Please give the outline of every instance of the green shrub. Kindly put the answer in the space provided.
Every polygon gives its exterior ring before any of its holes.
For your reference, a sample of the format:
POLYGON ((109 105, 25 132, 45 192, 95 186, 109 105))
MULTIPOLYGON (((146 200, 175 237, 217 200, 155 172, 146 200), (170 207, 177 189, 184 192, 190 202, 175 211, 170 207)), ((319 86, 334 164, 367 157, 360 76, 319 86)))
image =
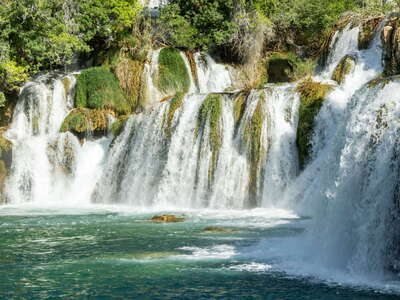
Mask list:
POLYGON ((296 141, 298 148, 300 167, 303 169, 310 155, 311 145, 310 143, 312 138, 315 118, 319 112, 327 93, 331 91, 332 87, 331 85, 323 84, 314 81, 310 78, 306 79, 297 86, 297 91, 300 95, 299 122, 297 132, 297 139, 296 141))
POLYGON ((157 86, 160 91, 166 94, 175 94, 179 92, 185 93, 189 90, 190 86, 190 78, 189 71, 186 66, 185 62, 180 53, 177 49, 169 48, 164 48, 160 50, 158 62, 159 68, 155 81, 157 86))
POLYGON ((82 71, 77 80, 75 102, 76 107, 95 109, 103 110, 106 109, 112 110, 120 114, 128 114, 133 110, 124 96, 123 92, 120 87, 117 79, 114 74, 104 67, 94 67, 82 71))
POLYGON ((5 106, 6 102, 6 98, 3 92, 0 91, 0 108, 5 106))
POLYGON ((337 84, 342 84, 344 81, 347 75, 352 71, 355 66, 355 62, 354 58, 348 55, 347 55, 340 61, 338 65, 335 69, 332 76, 332 80, 334 80, 339 83, 337 84))

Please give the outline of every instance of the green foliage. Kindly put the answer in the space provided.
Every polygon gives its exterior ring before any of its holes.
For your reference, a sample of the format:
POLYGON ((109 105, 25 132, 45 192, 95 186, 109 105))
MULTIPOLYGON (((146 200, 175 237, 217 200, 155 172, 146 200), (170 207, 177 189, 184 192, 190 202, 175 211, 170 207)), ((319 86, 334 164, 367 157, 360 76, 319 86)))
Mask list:
POLYGON ((297 138, 296 142, 298 147, 300 167, 303 169, 310 155, 312 134, 313 136, 314 122, 315 118, 319 112, 327 93, 332 89, 332 85, 322 84, 314 81, 310 78, 306 79, 297 86, 297 91, 300 95, 299 122, 297 132, 297 138))
POLYGON ((190 77, 189 72, 183 59, 180 53, 177 49, 169 48, 164 48, 160 50, 158 62, 159 69, 155 81, 157 86, 159 90, 166 94, 174 94, 178 92, 186 93, 189 89, 190 85, 190 77))
POLYGON ((171 137, 172 123, 175 113, 182 105, 183 103, 185 94, 181 92, 178 92, 170 101, 169 107, 165 121, 166 121, 165 127, 165 133, 168 138, 170 138, 171 137))
POLYGON ((168 36, 168 42, 175 47, 181 47, 189 49, 207 49, 212 45, 221 45, 228 41, 232 35, 237 29, 237 25, 233 22, 234 10, 236 1, 232 0, 173 0, 161 10, 160 26, 164 28, 168 36))
POLYGON ((94 109, 107 109, 112 110, 120 114, 129 114, 133 109, 125 98, 117 80, 114 74, 104 67, 94 67, 82 71, 77 80, 75 102, 76 107, 80 107, 94 109))
POLYGON ((195 132, 196 139, 200 133, 203 134, 205 126, 208 122, 209 128, 209 142, 210 148, 212 152, 212 156, 209 169, 209 186, 211 187, 214 180, 214 175, 215 169, 217 165, 219 157, 219 152, 222 145, 222 132, 220 119, 222 114, 222 96, 219 94, 209 94, 203 102, 198 115, 197 120, 197 124, 195 132))
POLYGON ((2 0, 0 7, 0 88, 9 91, 15 90, 31 75, 41 70, 48 70, 65 66, 71 63, 74 55, 80 52, 89 52, 94 47, 108 48, 109 41, 116 41, 125 32, 131 28, 140 9, 138 0, 112 0, 108 1, 98 0, 2 0))
POLYGON ((6 98, 3 92, 0 91, 0 108, 4 107, 6 104, 6 98))
POLYGON ((82 108, 78 108, 71 111, 69 115, 65 118, 62 125, 60 129, 61 132, 65 132, 69 131, 76 134, 84 133, 89 132, 101 131, 105 132, 108 128, 108 117, 109 111, 93 110, 82 108))
POLYGON ((15 61, 5 61, 7 62, 0 63, 0 87, 4 88, 6 90, 11 91, 15 90, 26 81, 28 77, 27 68, 26 68, 22 66, 18 66, 15 61))

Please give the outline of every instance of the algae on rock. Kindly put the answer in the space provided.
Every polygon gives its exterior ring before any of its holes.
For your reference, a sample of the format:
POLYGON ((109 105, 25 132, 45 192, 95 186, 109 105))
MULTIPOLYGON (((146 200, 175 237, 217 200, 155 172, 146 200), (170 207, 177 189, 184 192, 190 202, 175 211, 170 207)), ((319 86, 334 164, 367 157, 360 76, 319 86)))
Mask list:
POLYGON ((212 154, 211 160, 209 168, 209 187, 211 187, 214 180, 215 171, 218 161, 219 157, 220 149, 222 145, 222 130, 221 126, 222 106, 222 94, 209 94, 204 101, 201 106, 197 119, 197 123, 195 131, 195 135, 196 139, 199 135, 203 135, 207 124, 209 125, 209 143, 212 154))
POLYGON ((344 81, 347 75, 349 74, 354 70, 355 66, 355 58, 349 55, 346 55, 345 57, 341 59, 341 60, 335 69, 332 76, 332 80, 336 81, 338 84, 342 84, 344 81))
POLYGON ((297 91, 300 96, 299 121, 297 132, 297 137, 296 142, 298 149, 300 167, 304 168, 310 155, 311 147, 311 143, 314 127, 314 121, 320 110, 327 94, 332 88, 332 86, 327 84, 323 84, 313 81, 310 77, 301 82, 297 87, 297 91))
POLYGON ((175 113, 183 104, 185 94, 181 92, 179 92, 170 100, 169 108, 166 115, 164 120, 165 124, 164 125, 165 135, 169 138, 171 137, 172 129, 172 124, 175 114, 175 113))
POLYGON ((244 129, 244 134, 243 138, 245 143, 247 146, 247 153, 250 164, 249 193, 250 201, 252 206, 257 206, 257 202, 260 195, 260 184, 262 172, 262 161, 266 158, 267 150, 263 142, 263 129, 265 117, 265 103, 266 99, 264 94, 261 94, 256 107, 251 117, 247 122, 244 129))
POLYGON ((109 115, 112 115, 113 111, 101 110, 94 110, 83 108, 78 108, 71 111, 70 113, 64 120, 60 130, 61 132, 65 132, 69 131, 81 138, 87 133, 93 133, 100 136, 106 134, 109 126, 109 115))

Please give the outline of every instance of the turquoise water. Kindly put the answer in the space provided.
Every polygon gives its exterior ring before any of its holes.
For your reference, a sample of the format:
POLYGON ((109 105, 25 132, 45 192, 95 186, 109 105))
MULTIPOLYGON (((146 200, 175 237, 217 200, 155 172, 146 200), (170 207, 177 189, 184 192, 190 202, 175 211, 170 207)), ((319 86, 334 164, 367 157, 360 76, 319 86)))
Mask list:
POLYGON ((396 294, 367 288, 335 285, 310 277, 293 276, 282 271, 273 259, 245 255, 257 249, 260 254, 263 250, 258 248, 261 241, 273 244, 274 240, 300 237, 307 220, 283 213, 266 213, 262 211, 244 212, 178 212, 177 215, 186 217, 188 221, 181 223, 157 224, 147 221, 154 215, 161 212, 137 213, 121 209, 82 209, 78 212, 74 209, 50 209, 6 207, 0 209, 0 299, 239 299, 400 299, 396 294), (202 232, 207 225, 233 229, 236 231, 225 233, 202 232))

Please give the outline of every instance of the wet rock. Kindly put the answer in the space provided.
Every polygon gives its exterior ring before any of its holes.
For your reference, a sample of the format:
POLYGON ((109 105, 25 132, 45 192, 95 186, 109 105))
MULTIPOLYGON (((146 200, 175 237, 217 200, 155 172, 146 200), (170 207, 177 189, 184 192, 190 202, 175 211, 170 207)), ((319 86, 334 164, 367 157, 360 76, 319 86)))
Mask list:
POLYGON ((273 83, 277 83, 288 82, 293 81, 293 73, 295 68, 291 60, 286 58, 273 58, 269 60, 268 65, 268 82, 273 83))
POLYGON ((360 29, 358 41, 358 47, 360 50, 367 49, 370 45, 377 31, 379 24, 383 21, 383 17, 379 16, 379 17, 370 18, 361 22, 360 27, 360 29))
POLYGON ((397 17, 389 19, 387 24, 384 28, 382 32, 381 36, 384 52, 384 65, 385 63, 384 72, 384 76, 390 76, 400 74, 400 19, 397 17))
POLYGON ((185 220, 185 218, 179 217, 174 216, 176 215, 163 215, 159 216, 153 216, 151 219, 152 222, 160 222, 167 223, 184 222, 185 220))
POLYGON ((332 80, 333 80, 339 83, 337 84, 342 84, 344 81, 347 75, 351 73, 354 70, 355 66, 355 58, 349 55, 347 55, 340 61, 338 65, 335 69, 332 76, 332 80))

